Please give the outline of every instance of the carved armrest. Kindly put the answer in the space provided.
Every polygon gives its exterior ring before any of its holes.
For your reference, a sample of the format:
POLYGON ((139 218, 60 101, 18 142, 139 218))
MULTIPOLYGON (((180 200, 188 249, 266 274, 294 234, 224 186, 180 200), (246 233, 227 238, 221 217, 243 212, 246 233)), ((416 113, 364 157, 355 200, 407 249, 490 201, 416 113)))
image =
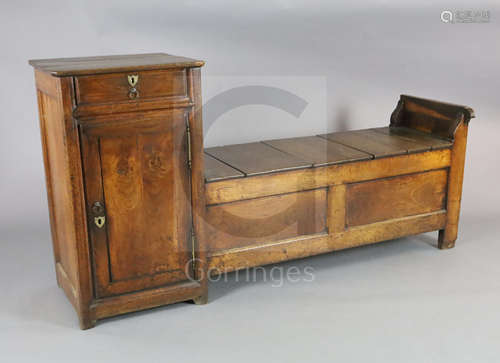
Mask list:
POLYGON ((410 128, 431 134, 435 136, 447 139, 454 140, 455 131, 461 122, 468 123, 470 119, 475 117, 473 109, 469 107, 447 103, 405 95, 401 95, 398 104, 392 114, 390 124, 391 127, 405 127, 410 128))

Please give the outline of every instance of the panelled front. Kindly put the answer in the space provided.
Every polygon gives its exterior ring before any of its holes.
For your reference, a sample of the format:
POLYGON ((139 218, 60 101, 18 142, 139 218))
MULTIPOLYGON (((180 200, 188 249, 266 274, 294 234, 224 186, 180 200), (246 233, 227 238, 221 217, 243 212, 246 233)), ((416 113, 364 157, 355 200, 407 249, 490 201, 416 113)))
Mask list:
POLYGON ((296 193, 291 193, 216 205, 208 206, 206 216, 206 232, 209 249, 212 254, 231 249, 258 245, 289 238, 326 232, 327 192, 324 188, 296 193))
POLYGON ((350 227, 368 224, 386 220, 434 212, 445 209, 446 190, 448 173, 446 169, 442 169, 417 174, 413 174, 358 183, 348 184, 346 194, 346 226, 350 227))
POLYGON ((81 134, 90 236, 92 245, 97 296, 105 296, 154 287, 188 279, 190 275, 190 261, 192 253, 191 238, 191 198, 186 125, 186 112, 181 109, 144 114, 138 113, 81 124, 81 134))

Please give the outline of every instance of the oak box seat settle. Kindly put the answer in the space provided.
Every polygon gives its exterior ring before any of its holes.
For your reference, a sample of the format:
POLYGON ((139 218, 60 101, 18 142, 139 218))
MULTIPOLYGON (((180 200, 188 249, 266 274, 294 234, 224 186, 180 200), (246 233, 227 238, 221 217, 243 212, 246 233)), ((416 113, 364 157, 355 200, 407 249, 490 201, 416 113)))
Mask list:
POLYGON ((439 231, 438 248, 453 248, 457 236, 468 124, 474 113, 467 107, 402 95, 386 127, 215 147, 203 149, 200 71, 204 63, 197 60, 159 53, 136 55, 33 60, 35 75, 57 281, 77 311, 82 329, 91 328, 98 319, 187 300, 202 304, 207 301, 207 276, 324 253, 430 231, 439 231))

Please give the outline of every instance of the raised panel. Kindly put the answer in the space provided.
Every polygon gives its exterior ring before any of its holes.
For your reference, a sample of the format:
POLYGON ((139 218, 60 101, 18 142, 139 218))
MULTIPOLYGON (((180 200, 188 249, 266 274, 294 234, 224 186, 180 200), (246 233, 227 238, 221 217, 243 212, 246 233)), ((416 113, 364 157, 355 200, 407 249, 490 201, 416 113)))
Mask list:
POLYGON ((347 226, 349 227, 373 223, 380 221, 427 213, 444 209, 445 205, 447 178, 447 170, 442 169, 434 171, 365 182, 351 184, 347 186, 346 202, 347 208, 347 226))
POLYGON ((66 135, 61 104, 58 98, 50 96, 44 92, 38 91, 40 114, 40 122, 45 161, 47 189, 49 197, 49 209, 51 216, 51 228, 54 247, 55 260, 64 271, 74 289, 78 285, 78 279, 75 230, 72 207, 69 171, 69 163, 65 149, 66 135))
POLYGON ((316 190, 294 193, 212 206, 208 206, 206 222, 207 239, 211 253, 222 250, 254 245, 263 242, 267 243, 297 236, 319 233, 326 231, 326 208, 327 204, 326 189, 318 189, 316 190))
POLYGON ((190 238, 191 224, 189 171, 187 165, 187 145, 184 111, 167 111, 147 120, 141 119, 141 125, 136 125, 132 122, 83 129, 84 158, 87 184, 86 188, 89 211, 95 201, 101 201, 105 207, 106 220, 105 229, 90 223, 98 290, 102 296, 153 287, 188 279, 192 249, 190 238))

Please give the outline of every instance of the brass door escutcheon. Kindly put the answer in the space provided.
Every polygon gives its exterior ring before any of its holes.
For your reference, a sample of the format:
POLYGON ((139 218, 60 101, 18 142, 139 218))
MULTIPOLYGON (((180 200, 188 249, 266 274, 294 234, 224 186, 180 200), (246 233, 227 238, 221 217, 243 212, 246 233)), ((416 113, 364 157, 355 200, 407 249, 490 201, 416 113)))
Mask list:
POLYGON ((93 204, 91 208, 92 212, 94 215, 94 221, 95 225, 99 228, 101 228, 104 226, 106 219, 104 215, 101 215, 105 213, 104 205, 100 202, 98 201, 93 204))
POLYGON ((105 216, 100 216, 98 217, 94 217, 94 222, 95 224, 98 228, 102 228, 104 226, 105 222, 105 216))

